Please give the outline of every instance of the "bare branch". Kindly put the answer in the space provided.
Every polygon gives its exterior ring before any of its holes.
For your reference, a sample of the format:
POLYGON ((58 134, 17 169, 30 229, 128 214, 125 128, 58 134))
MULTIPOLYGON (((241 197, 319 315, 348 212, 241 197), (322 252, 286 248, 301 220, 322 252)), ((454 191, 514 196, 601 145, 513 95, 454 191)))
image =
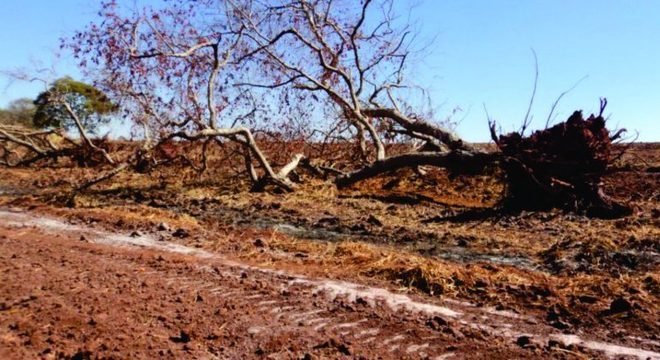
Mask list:
POLYGON ((537 89, 539 73, 538 60, 537 55, 534 49, 531 50, 533 54, 535 63, 535 74, 533 90, 530 99, 527 111, 521 127, 520 134, 523 135, 529 125, 531 120, 530 117, 531 110, 535 99, 537 89))
POLYGON ((563 97, 577 87, 581 82, 587 78, 588 78, 588 75, 585 75, 575 83, 575 84, 565 91, 561 93, 553 103, 551 107, 550 111, 546 120, 545 127, 543 128, 547 129, 549 127, 552 117, 553 114, 557 106, 563 97))

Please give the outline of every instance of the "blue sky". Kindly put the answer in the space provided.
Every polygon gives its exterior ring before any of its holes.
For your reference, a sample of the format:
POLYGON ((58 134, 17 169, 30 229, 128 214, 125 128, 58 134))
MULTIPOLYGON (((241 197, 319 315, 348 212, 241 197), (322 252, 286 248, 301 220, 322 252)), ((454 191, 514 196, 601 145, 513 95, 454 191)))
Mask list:
MULTIPOLYGON (((564 97, 557 111, 562 121, 575 109, 582 109, 586 112, 598 111, 598 97, 608 97, 609 103, 610 127, 623 127, 640 132, 640 141, 660 141, 660 1, 650 0, 621 1, 517 0, 426 0, 414 9, 413 15, 423 40, 435 39, 430 52, 414 69, 412 76, 428 88, 441 116, 457 106, 464 110, 454 117, 460 121, 456 131, 471 142, 489 140, 484 109, 507 130, 517 129, 525 115, 534 80, 534 60, 531 49, 537 52, 540 72, 532 128, 543 127, 553 101, 582 78, 588 76, 576 88, 564 97)), ((47 67, 53 62, 59 39, 82 27, 94 18, 98 1, 88 0, 2 0, 0 4, 0 43, 4 46, 0 56, 0 71, 20 67, 35 68, 35 61, 47 67)), ((4 106, 12 99, 20 97, 35 97, 40 85, 11 84, 0 78, 0 106, 4 106)), ((78 72, 70 58, 64 55, 56 61, 58 74, 78 76, 78 72)), ((398 0, 398 6, 405 7, 410 1, 398 0)))

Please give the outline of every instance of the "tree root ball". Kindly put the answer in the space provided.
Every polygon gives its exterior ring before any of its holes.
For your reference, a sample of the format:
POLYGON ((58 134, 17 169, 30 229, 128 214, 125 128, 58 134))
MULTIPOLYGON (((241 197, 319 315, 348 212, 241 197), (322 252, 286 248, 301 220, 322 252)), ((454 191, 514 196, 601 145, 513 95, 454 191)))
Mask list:
POLYGON ((602 114, 584 119, 581 111, 576 111, 566 121, 549 128, 535 132, 526 138, 516 132, 500 136, 495 140, 504 157, 503 167, 507 182, 507 190, 503 203, 506 207, 518 209, 541 210, 555 207, 583 213, 589 216, 607 218, 615 218, 630 215, 632 211, 629 206, 618 203, 603 193, 601 186, 602 178, 615 159, 612 142, 618 135, 611 136, 602 114))

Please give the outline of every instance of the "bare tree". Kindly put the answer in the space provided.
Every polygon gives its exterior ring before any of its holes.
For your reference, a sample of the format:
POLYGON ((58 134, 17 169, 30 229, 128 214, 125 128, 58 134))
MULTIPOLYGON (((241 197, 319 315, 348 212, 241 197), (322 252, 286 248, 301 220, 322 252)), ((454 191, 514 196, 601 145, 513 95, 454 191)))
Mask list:
POLYGON ((399 21, 394 15, 392 0, 378 1, 367 0, 359 2, 323 0, 319 1, 298 0, 262 3, 258 2, 240 3, 229 0, 245 29, 245 36, 252 41, 253 49, 242 55, 241 60, 258 61, 263 72, 263 83, 246 83, 245 86, 274 89, 285 87, 293 91, 306 92, 322 101, 329 102, 341 110, 341 119, 353 127, 362 149, 366 150, 368 139, 373 146, 376 161, 365 168, 338 178, 337 185, 345 186, 364 177, 366 173, 373 174, 391 170, 393 165, 403 163, 399 159, 388 157, 383 138, 389 136, 403 136, 423 140, 427 145, 423 149, 434 149, 423 157, 404 155, 406 166, 414 166, 429 162, 423 159, 436 157, 441 161, 458 158, 465 152, 469 155, 478 151, 448 130, 421 117, 401 98, 415 87, 406 81, 406 74, 414 40, 414 33, 407 24, 397 25, 399 21))
POLYGON ((232 86, 242 71, 236 58, 245 46, 245 27, 232 21, 219 1, 207 1, 199 8, 173 2, 168 8, 136 11, 124 17, 114 2, 103 3, 102 25, 93 25, 76 36, 70 45, 81 60, 81 65, 99 71, 98 85, 120 101, 126 117, 142 129, 143 144, 137 154, 129 159, 137 164, 158 163, 153 150, 170 141, 183 140, 204 142, 203 155, 205 159, 209 140, 221 146, 227 141, 240 144, 245 159, 246 169, 255 190, 261 190, 270 183, 290 192, 296 186, 287 177, 303 157, 295 154, 292 161, 276 171, 258 145, 251 127, 255 125, 255 117, 259 110, 254 98, 247 91, 238 91, 232 86), (255 168, 256 164, 261 174, 255 168))
POLYGON ((584 120, 578 112, 567 121, 568 130, 563 132, 556 128, 532 134, 527 141, 519 141, 528 125, 529 111, 524 120, 521 132, 498 138, 493 131, 493 139, 502 151, 486 152, 466 142, 448 130, 422 117, 402 98, 412 86, 406 78, 415 38, 406 22, 401 23, 393 13, 392 0, 335 1, 331 0, 291 0, 238 3, 228 0, 254 47, 240 58, 258 61, 265 72, 263 78, 271 82, 244 84, 253 87, 275 89, 283 87, 312 94, 318 94, 341 110, 343 120, 355 128, 359 143, 365 148, 367 133, 375 150, 376 160, 352 172, 337 176, 335 182, 340 187, 348 186, 358 181, 404 167, 431 165, 443 167, 459 173, 481 172, 490 167, 500 166, 504 169, 509 189, 504 203, 526 208, 540 208, 556 206, 580 208, 605 216, 617 216, 631 211, 607 198, 600 189, 600 180, 612 159, 609 155, 611 140, 601 114, 584 120), (388 156, 383 138, 400 135, 423 141, 424 145, 409 153, 388 156), (583 159, 574 162, 558 147, 540 143, 534 139, 575 148, 583 159), (526 191, 535 192, 536 202, 511 201, 526 191), (553 165, 548 173, 541 164, 553 165), (570 168, 561 164, 571 162, 570 168), (540 186, 527 186, 533 182, 540 186))

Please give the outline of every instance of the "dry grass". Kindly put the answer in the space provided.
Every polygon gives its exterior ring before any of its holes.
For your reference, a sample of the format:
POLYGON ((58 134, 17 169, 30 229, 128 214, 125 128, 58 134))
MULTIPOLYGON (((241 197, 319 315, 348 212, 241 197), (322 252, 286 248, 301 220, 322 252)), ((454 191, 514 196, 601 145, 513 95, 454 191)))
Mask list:
POLYGON ((204 229, 195 218, 185 214, 177 214, 170 211, 164 210, 142 205, 132 205, 128 206, 112 206, 100 208, 84 208, 66 209, 47 206, 38 210, 70 219, 79 220, 88 223, 98 223, 122 227, 128 229, 144 229, 147 231, 152 231, 159 225, 164 223, 173 229, 181 229, 191 232, 200 232, 204 229))

